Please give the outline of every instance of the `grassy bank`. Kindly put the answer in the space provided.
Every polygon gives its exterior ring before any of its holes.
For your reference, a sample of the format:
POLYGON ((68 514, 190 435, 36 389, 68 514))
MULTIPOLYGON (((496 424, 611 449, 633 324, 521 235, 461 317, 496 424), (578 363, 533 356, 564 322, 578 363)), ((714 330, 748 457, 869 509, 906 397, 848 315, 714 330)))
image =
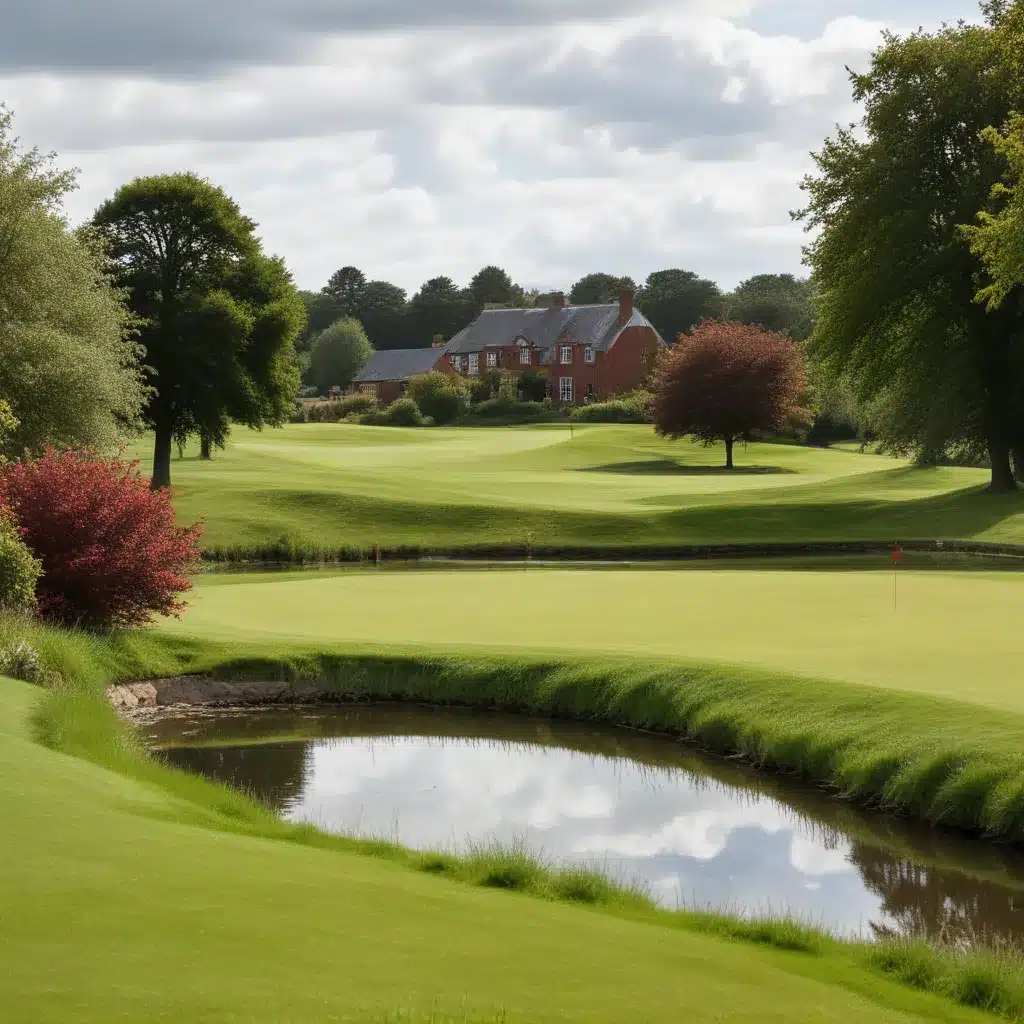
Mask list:
MULTIPOLYGON (((105 705, 100 691, 107 680, 218 667, 225 674, 280 672, 336 673, 350 689, 395 695, 401 681, 422 695, 467 696, 474 677, 500 703, 532 695, 533 703, 583 714, 600 692, 597 669, 342 656, 265 651, 232 662, 218 646, 149 634, 104 641, 34 630, 32 640, 69 679, 67 687, 46 697, 19 683, 0 682, 0 822, 7 836, 0 871, 7 911, 0 920, 8 974, 0 999, 10 1019, 107 1021, 114 1016, 197 1020, 452 1019, 483 1020, 676 1020, 683 1005, 689 1020, 954 1021, 982 1019, 947 1000, 1017 1018, 1024 1010, 1024 986, 1016 959, 990 954, 944 954, 913 943, 870 948, 841 942, 791 922, 745 922, 724 916, 656 912, 642 897, 583 870, 551 868, 516 850, 480 848, 464 858, 412 853, 387 844, 360 843, 281 823, 240 795, 149 762, 105 705), (541 898, 525 899, 495 889, 518 890, 541 898)), ((605 698, 620 697, 619 711, 659 706, 657 672, 604 679, 605 698)))
MULTIPOLYGON (((652 548, 675 545, 839 540, 932 539, 1024 543, 1024 497, 986 494, 986 471, 963 468, 914 469, 900 461, 868 454, 776 444, 750 444, 739 453, 737 470, 724 472, 722 450, 657 439, 648 425, 615 425, 543 426, 495 430, 370 428, 341 424, 306 424, 260 433, 236 430, 226 450, 205 463, 192 448, 172 466, 176 505, 182 520, 205 519, 207 546, 224 557, 267 556, 266 552, 296 552, 310 559, 330 553, 405 548, 459 550, 490 545, 510 548, 607 547, 652 548)), ((134 450, 146 465, 152 454, 147 443, 134 450)))

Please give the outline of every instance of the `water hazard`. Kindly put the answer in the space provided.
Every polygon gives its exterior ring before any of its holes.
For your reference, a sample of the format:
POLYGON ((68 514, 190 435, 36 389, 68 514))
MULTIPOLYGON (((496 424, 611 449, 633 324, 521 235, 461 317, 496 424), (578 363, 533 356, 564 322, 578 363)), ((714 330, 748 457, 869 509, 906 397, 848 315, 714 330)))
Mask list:
POLYGON ((621 879, 640 882, 661 905, 724 909, 737 913, 788 911, 840 934, 872 937, 882 933, 927 933, 951 939, 990 936, 1024 939, 1024 852, 921 827, 886 815, 860 812, 819 791, 755 771, 735 762, 700 755, 671 739, 594 726, 474 712, 382 705, 366 707, 203 713, 150 723, 149 739, 168 762, 253 791, 287 818, 350 834, 384 836, 419 849, 460 849, 469 842, 520 841, 552 860, 595 865, 621 879))

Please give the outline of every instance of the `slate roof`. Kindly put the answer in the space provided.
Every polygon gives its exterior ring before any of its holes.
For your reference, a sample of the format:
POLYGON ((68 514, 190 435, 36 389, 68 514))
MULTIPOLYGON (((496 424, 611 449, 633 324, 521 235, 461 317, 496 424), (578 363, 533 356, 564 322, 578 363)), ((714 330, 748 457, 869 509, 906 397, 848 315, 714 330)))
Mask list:
MULTIPOLYGON (((465 353, 480 352, 489 347, 511 346, 521 337, 543 351, 541 363, 551 362, 556 344, 570 341, 591 346, 597 351, 608 351, 626 327, 645 326, 655 330, 648 319, 636 309, 627 323, 619 323, 619 307, 618 303, 557 308, 485 309, 475 321, 456 335, 445 348, 448 353, 465 353)), ((654 331, 660 343, 665 341, 654 331)))
POLYGON ((402 380, 428 373, 433 370, 441 357, 448 351, 448 346, 433 348, 401 349, 376 351, 354 378, 354 383, 369 383, 402 380))

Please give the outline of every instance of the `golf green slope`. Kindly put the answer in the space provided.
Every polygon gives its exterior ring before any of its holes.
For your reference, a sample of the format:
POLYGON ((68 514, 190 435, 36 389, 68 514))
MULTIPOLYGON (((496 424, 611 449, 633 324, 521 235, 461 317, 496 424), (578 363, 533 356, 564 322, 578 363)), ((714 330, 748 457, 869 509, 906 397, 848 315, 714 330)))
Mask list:
MULTIPOLYGON (((640 425, 568 427, 413 429, 359 427, 346 424, 306 424, 258 433, 236 429, 225 450, 206 463, 191 449, 172 465, 175 500, 182 521, 205 520, 207 546, 236 551, 283 542, 306 549, 410 545, 433 547, 506 544, 615 546, 901 538, 971 539, 1009 543, 1024 542, 1024 497, 985 494, 986 471, 963 468, 914 469, 897 460, 845 450, 821 450, 781 444, 752 444, 738 451, 736 471, 722 470, 722 450, 655 438, 652 428, 640 425)), ((152 451, 141 442, 134 451, 147 470, 152 451)))
POLYGON ((427 1019, 435 1008, 455 1019, 527 1021, 746 1021, 857 1022, 966 1021, 992 1019, 900 986, 857 966, 851 956, 790 953, 721 939, 644 920, 451 883, 383 860, 218 831, 184 800, 33 743, 27 722, 40 693, 24 684, 0 680, 0 944, 4 968, 0 980, 0 1016, 3 1020, 42 1022, 180 1021, 213 1022, 427 1019))
POLYGON ((379 571, 369 568, 331 574, 202 576, 185 622, 166 624, 169 631, 225 641, 295 642, 314 647, 352 645, 468 652, 488 650, 531 655, 607 655, 734 664, 765 671, 875 685, 1024 713, 1024 689, 1020 685, 1020 624, 1024 619, 1024 573, 901 572, 894 588, 893 573, 736 570, 517 569, 441 571, 379 571))

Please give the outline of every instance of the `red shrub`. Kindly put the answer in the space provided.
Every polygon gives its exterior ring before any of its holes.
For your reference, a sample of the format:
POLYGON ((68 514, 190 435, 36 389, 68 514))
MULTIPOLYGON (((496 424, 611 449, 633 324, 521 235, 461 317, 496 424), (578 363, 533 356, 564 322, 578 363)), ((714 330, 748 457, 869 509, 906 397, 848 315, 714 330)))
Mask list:
POLYGON ((167 490, 153 492, 139 474, 137 464, 98 457, 89 452, 49 451, 41 459, 21 461, 0 470, 0 503, 11 507, 22 529, 25 543, 43 565, 43 574, 37 589, 40 616, 53 620, 93 628, 127 627, 145 624, 154 614, 179 615, 186 605, 178 596, 192 587, 187 575, 198 559, 197 543, 203 528, 198 524, 189 528, 177 528, 167 490))

